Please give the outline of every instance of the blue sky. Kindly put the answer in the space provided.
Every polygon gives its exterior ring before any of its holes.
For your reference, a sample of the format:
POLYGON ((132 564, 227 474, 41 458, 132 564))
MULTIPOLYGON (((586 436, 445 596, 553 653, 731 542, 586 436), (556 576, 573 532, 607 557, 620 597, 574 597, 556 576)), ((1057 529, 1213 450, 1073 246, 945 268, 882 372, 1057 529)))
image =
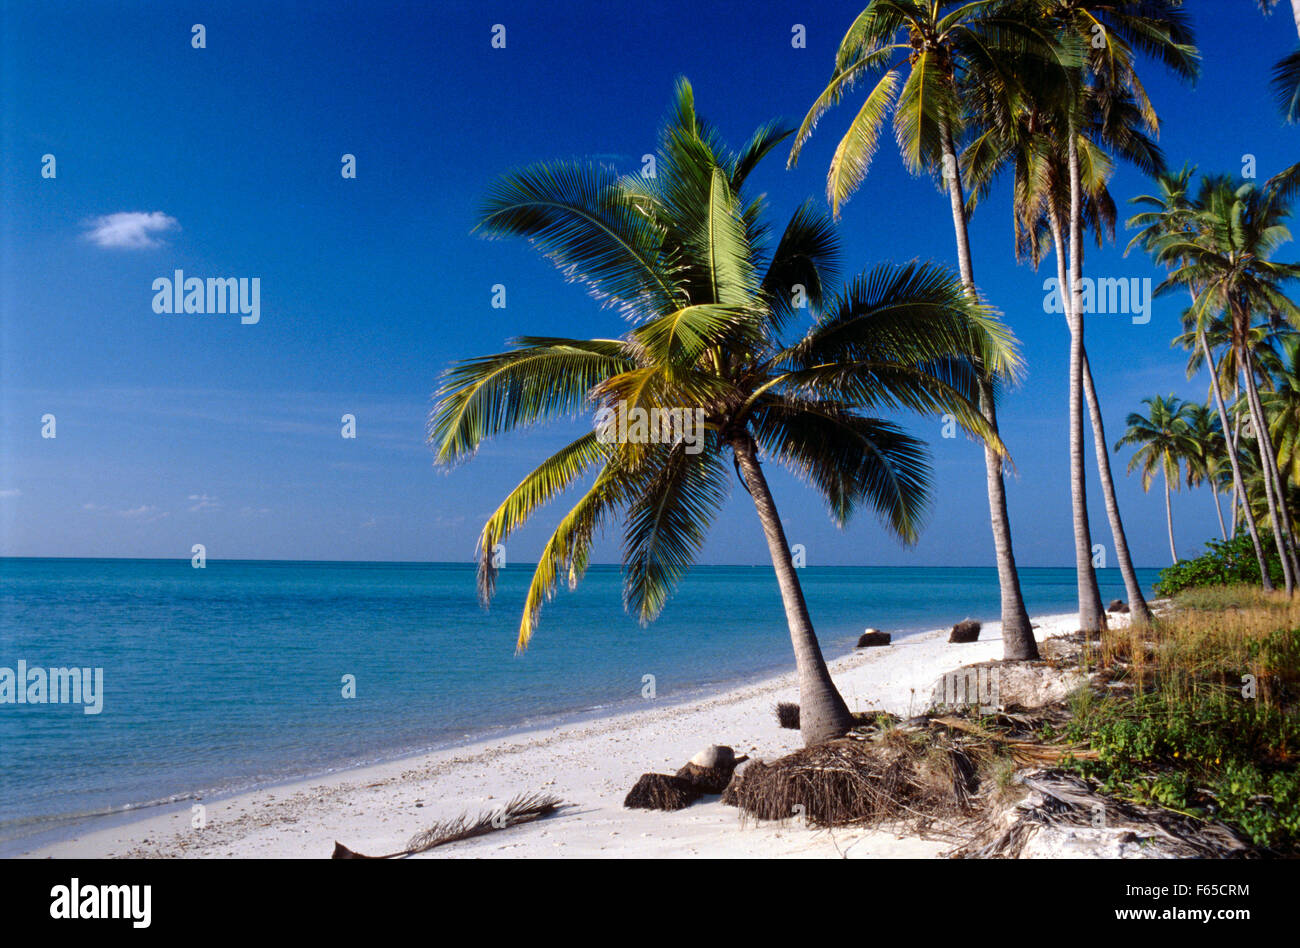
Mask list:
MULTIPOLYGON (((423 437, 430 394, 449 361, 495 350, 514 334, 611 335, 624 328, 526 246, 471 237, 475 208, 494 174, 537 160, 594 156, 632 172, 651 148, 677 74, 691 78, 700 110, 735 144, 773 116, 796 124, 828 78, 836 45, 858 8, 855 3, 694 2, 608 3, 264 4, 4 3, 0 21, 0 241, 0 555, 183 556, 198 542, 215 558, 469 560, 481 522, 517 479, 578 427, 567 423, 488 444, 468 466, 437 472, 423 437), (156 315, 152 282, 179 269, 188 276, 260 278, 262 318, 253 326, 229 315, 156 315), (95 222, 115 214, 155 214, 163 229, 120 226, 92 239, 95 222), (357 416, 357 439, 340 437, 342 414, 357 416), (491 286, 507 286, 507 309, 490 307, 491 286), (206 26, 206 49, 191 48, 192 24, 206 26), (57 438, 41 438, 43 414, 56 415, 57 438), (356 155, 356 179, 340 176, 343 154, 356 155), (807 48, 792 48, 792 25, 806 26, 807 48), (55 155, 57 178, 42 178, 42 155, 55 155), (506 49, 491 48, 496 23, 506 26, 506 49)), ((1066 330, 1042 310, 1044 272, 1014 265, 1005 190, 978 211, 972 229, 977 282, 1020 336, 1030 371, 1002 405, 1003 433, 1019 467, 1008 493, 1018 561, 1027 566, 1072 565, 1066 434, 1066 330)), ((1242 0, 1191 3, 1205 64, 1199 84, 1188 89, 1149 64, 1146 85, 1164 120, 1161 142, 1171 164, 1238 174, 1248 153, 1262 178, 1295 161, 1300 130, 1280 125, 1267 91, 1268 68, 1297 43, 1289 16, 1264 17, 1242 0)), ((789 535, 815 564, 992 565, 981 449, 965 439, 941 440, 935 419, 902 419, 932 445, 936 492, 922 541, 905 550, 867 515, 838 532, 812 493, 786 475, 772 476, 789 535)), ((929 180, 910 179, 888 142, 842 218, 846 271, 917 257, 955 263, 948 205, 929 180)), ((1169 349, 1182 300, 1159 300, 1147 326, 1113 314, 1088 317, 1089 347, 1112 443, 1141 397, 1162 392, 1204 399, 1205 379, 1185 380, 1185 353, 1169 349)), ((856 104, 826 117, 793 172, 775 157, 752 178, 781 220, 807 195, 822 201, 828 160, 856 104)), ((1123 474, 1128 454, 1118 459, 1120 500, 1139 567, 1167 563, 1163 500, 1123 474)), ((703 562, 766 563, 767 553, 748 496, 737 488, 703 555, 703 562)), ((1218 529, 1208 491, 1183 491, 1173 500, 1179 552, 1192 552, 1218 529)), ((1142 256, 1122 258, 1120 245, 1088 256, 1091 276, 1161 278, 1142 256)), ((558 505, 510 542, 511 561, 534 561, 558 505)), ((1148 189, 1140 174, 1123 167, 1111 185, 1117 202, 1148 189)), ((1090 482, 1095 541, 1110 545, 1095 475, 1090 482)), ((596 559, 617 560, 617 537, 606 538, 596 559)))

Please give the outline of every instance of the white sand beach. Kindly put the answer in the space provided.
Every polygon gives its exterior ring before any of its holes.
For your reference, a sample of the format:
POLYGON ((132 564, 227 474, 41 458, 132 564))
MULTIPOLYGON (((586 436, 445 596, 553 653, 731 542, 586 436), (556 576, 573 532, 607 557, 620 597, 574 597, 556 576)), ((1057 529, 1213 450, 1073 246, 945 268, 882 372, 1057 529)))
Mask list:
MULTIPOLYGON (((31 857, 309 857, 329 858, 336 840, 357 852, 374 855, 402 850, 409 837, 442 819, 494 810, 518 793, 547 792, 572 805, 545 819, 431 850, 428 857, 933 857, 950 847, 945 842, 876 831, 808 829, 796 821, 757 823, 711 797, 673 813, 624 809, 622 800, 641 772, 672 772, 708 744, 729 744, 739 754, 771 759, 801 747, 799 733, 779 728, 772 709, 777 702, 799 700, 792 672, 691 702, 646 710, 478 743, 206 802, 206 827, 193 830, 189 807, 83 835, 27 853, 31 857)), ((987 623, 975 644, 947 644, 947 629, 910 636, 887 647, 864 649, 830 663, 833 676, 853 711, 884 710, 907 716, 925 710, 936 678, 959 665, 1001 657, 999 624, 987 623)), ((1038 640, 1075 630, 1077 616, 1073 613, 1035 618, 1038 640)))

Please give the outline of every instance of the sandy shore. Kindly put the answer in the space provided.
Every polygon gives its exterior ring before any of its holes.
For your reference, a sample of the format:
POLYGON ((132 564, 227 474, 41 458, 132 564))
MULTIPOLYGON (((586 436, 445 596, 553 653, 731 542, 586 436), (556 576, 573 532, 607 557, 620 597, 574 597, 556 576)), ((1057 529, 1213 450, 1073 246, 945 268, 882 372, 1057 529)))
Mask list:
MULTIPOLYGON (((742 822, 739 812, 711 797, 674 814, 623 809, 622 800, 641 772, 675 770, 701 748, 716 743, 732 745, 738 754, 772 758, 800 747, 798 732, 778 728, 772 709, 777 701, 798 701, 796 679, 790 673, 684 704, 646 710, 470 745, 205 802, 207 826, 193 830, 189 808, 86 834, 26 853, 35 857, 329 857, 336 840, 361 853, 378 854, 400 850, 410 836, 442 818, 493 810, 517 793, 546 791, 574 805, 550 818, 437 849, 429 857, 668 857, 689 856, 910 857, 939 855, 946 844, 874 831, 812 831, 793 821, 777 823, 742 822)), ((988 623, 977 643, 947 644, 947 629, 912 636, 888 647, 862 650, 831 663, 832 674, 853 711, 884 710, 905 716, 925 709, 935 679, 962 664, 1001 657, 1000 625, 988 623)), ((1075 629, 1074 613, 1036 618, 1038 640, 1075 629)))

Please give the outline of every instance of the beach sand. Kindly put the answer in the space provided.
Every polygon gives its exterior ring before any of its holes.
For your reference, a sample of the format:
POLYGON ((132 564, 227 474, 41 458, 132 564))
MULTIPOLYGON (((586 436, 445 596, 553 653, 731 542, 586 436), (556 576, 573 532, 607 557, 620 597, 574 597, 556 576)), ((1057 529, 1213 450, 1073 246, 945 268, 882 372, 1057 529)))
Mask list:
MULTIPOLYGON (((699 750, 714 743, 731 745, 737 753, 771 759, 801 747, 799 732, 779 729, 772 709, 777 702, 799 700, 793 672, 689 702, 644 710, 463 746, 205 802, 206 827, 193 829, 189 807, 78 836, 25 854, 34 857, 188 857, 327 858, 337 841, 358 852, 373 855, 399 851, 413 834, 444 818, 492 811, 517 793, 546 792, 573 805, 548 818, 436 849, 421 857, 933 857, 951 844, 887 832, 852 829, 812 830, 795 821, 758 823, 711 797, 673 813, 624 809, 622 799, 643 771, 673 772, 699 750)), ((830 663, 832 674, 852 711, 884 710, 908 717, 926 709, 935 679, 959 665, 1001 657, 1000 624, 987 623, 975 644, 947 644, 947 629, 910 636, 887 647, 864 649, 830 663)), ((1038 640, 1075 630, 1077 617, 1074 613, 1036 618, 1038 640)))

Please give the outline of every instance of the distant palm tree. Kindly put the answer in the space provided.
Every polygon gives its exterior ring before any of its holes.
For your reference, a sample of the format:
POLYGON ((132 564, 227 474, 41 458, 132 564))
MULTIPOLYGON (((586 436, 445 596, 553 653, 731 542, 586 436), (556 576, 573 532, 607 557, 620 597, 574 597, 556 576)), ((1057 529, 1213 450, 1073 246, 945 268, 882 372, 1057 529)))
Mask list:
MULTIPOLYGON (((1136 246, 1143 246, 1155 259, 1173 271, 1183 268, 1185 257, 1166 250, 1169 242, 1196 234, 1198 207, 1190 191, 1196 168, 1185 165, 1179 171, 1160 173, 1154 176, 1157 192, 1132 198, 1130 202, 1145 209, 1126 221, 1126 227, 1139 229, 1125 250, 1126 255, 1136 246)), ((1183 322, 1190 325, 1190 337, 1185 335, 1175 340, 1175 345, 1191 342, 1196 348, 1188 366, 1189 377, 1198 369, 1202 358, 1210 376, 1210 387, 1223 431, 1231 434, 1228 458, 1233 479, 1233 520, 1235 526, 1238 502, 1248 509, 1245 479, 1241 468, 1238 433, 1239 425, 1230 423, 1220 372, 1212 350, 1225 343, 1234 355, 1238 351, 1232 344, 1232 333, 1225 320, 1216 321, 1212 313, 1204 316, 1198 315, 1197 303, 1202 287, 1187 284, 1193 307, 1183 322), (1222 336, 1215 336, 1212 347, 1210 336, 1221 327, 1222 336)), ((1245 519, 1265 589, 1273 589, 1264 549, 1254 518, 1247 515, 1245 519)))
POLYGON ((654 619, 693 561, 727 495, 733 466, 755 505, 781 593, 796 659, 803 739, 811 744, 844 734, 853 720, 825 665, 761 460, 783 465, 819 491, 839 526, 866 504, 906 543, 917 538, 931 476, 923 443, 867 412, 898 409, 949 414, 1002 457, 1006 452, 979 410, 981 367, 1008 374, 1020 365, 1011 334, 944 269, 923 263, 881 267, 853 279, 837 294, 826 290, 839 250, 831 222, 806 204, 793 215, 770 254, 764 250, 764 199, 746 196, 746 175, 790 132, 766 125, 735 155, 696 113, 690 85, 683 80, 661 135, 655 176, 623 178, 605 166, 562 163, 536 165, 504 176, 490 190, 478 228, 491 237, 526 237, 562 271, 633 323, 622 337, 597 339, 521 338, 510 351, 463 361, 447 372, 430 419, 430 438, 442 466, 466 459, 489 437, 591 408, 607 419, 601 431, 584 434, 529 473, 489 518, 480 536, 480 593, 486 602, 494 591, 493 549, 557 494, 585 479, 587 486, 545 545, 526 597, 517 646, 525 648, 560 577, 575 585, 587 567, 594 535, 604 523, 622 511, 624 600, 645 622, 654 619), (651 438, 646 430, 609 431, 609 411, 698 419, 697 438, 651 438), (810 327, 795 326, 805 303, 814 320, 810 327))
POLYGON ((1207 484, 1211 490, 1222 537, 1227 540, 1228 534, 1219 500, 1219 486, 1222 471, 1227 465, 1227 443, 1217 414, 1206 405, 1188 402, 1186 406, 1186 419, 1188 427, 1187 451, 1183 458, 1185 466, 1187 487, 1192 488, 1207 484))
POLYGON ((1165 501, 1170 549, 1173 562, 1178 562, 1172 525, 1171 488, 1177 490, 1180 481, 1181 463, 1191 449, 1189 444, 1188 405, 1172 394, 1167 398, 1156 396, 1141 400, 1150 409, 1146 417, 1139 412, 1130 413, 1126 420, 1127 430, 1115 446, 1116 451, 1127 445, 1137 445, 1138 449, 1130 460, 1128 468, 1130 473, 1137 468, 1141 468, 1143 490, 1148 491, 1157 472, 1163 474, 1165 501))
POLYGON ((1275 540, 1282 564, 1287 593, 1295 592, 1297 564, 1288 519, 1281 508, 1283 487, 1259 396, 1255 355, 1248 343, 1256 317, 1265 316, 1272 324, 1283 319, 1300 325, 1300 308, 1285 295, 1281 285, 1300 276, 1300 265, 1271 260, 1276 249, 1291 237, 1284 223, 1291 213, 1288 204, 1289 184, 1271 181, 1261 189, 1252 182, 1239 183, 1226 178, 1205 179, 1188 225, 1157 239, 1157 256, 1163 261, 1180 263, 1156 292, 1181 285, 1193 290, 1195 298, 1190 311, 1198 325, 1208 324, 1218 313, 1226 316, 1260 453, 1275 540))
MULTIPOLYGON (((1007 68, 1013 58, 1034 51, 1050 56, 1051 42, 1016 10, 1004 15, 1002 3, 925 0, 869 0, 841 42, 830 82, 811 107, 794 140, 788 163, 793 167, 820 117, 842 100, 859 80, 878 77, 835 152, 828 173, 827 192, 834 214, 864 180, 890 111, 902 159, 912 174, 936 173, 949 197, 961 277, 971 301, 978 300, 957 150, 965 119, 962 93, 976 87, 986 96, 1014 97, 1016 70, 1007 68)), ((1003 459, 993 450, 984 451, 990 519, 1000 586, 1002 631, 1005 659, 1037 659, 1038 652, 1016 568, 1003 476, 1003 459)), ((983 373, 980 406, 990 430, 998 432, 994 374, 983 373)))

